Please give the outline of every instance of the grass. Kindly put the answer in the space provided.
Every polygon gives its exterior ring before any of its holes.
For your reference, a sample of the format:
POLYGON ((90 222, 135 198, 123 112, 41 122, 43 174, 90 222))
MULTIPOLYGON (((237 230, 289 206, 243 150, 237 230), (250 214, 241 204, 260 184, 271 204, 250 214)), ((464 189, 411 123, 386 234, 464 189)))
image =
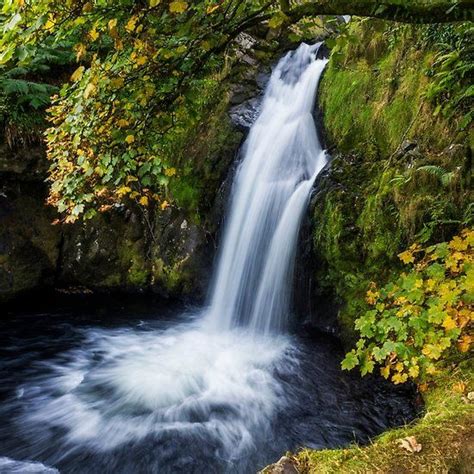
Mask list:
POLYGON ((370 445, 364 447, 356 445, 343 449, 316 451, 305 449, 289 457, 300 473, 336 474, 405 473, 470 473, 474 464, 474 401, 468 402, 467 393, 474 390, 473 358, 459 365, 445 370, 438 375, 433 384, 424 394, 425 404, 425 412, 422 418, 405 427, 391 430, 374 439, 370 445), (422 446, 420 453, 410 453, 400 447, 398 439, 413 435, 422 446))

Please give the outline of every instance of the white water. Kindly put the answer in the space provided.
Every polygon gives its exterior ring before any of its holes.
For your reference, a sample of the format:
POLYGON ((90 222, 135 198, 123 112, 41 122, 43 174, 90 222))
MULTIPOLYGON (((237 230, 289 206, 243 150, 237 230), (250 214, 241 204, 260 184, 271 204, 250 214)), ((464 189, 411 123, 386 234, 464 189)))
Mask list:
MULTIPOLYGON (((292 400, 283 390, 282 381, 275 374, 298 374, 297 352, 290 337, 281 334, 288 322, 295 253, 299 229, 315 178, 326 162, 326 156, 318 141, 312 114, 317 84, 326 62, 315 58, 318 46, 303 45, 283 58, 273 72, 262 105, 261 114, 252 128, 244 147, 244 157, 235 179, 228 222, 214 282, 210 309, 195 322, 146 331, 139 328, 105 329, 92 328, 86 331, 81 346, 63 354, 55 361, 45 361, 41 366, 41 376, 25 381, 17 393, 25 412, 18 419, 25 438, 31 438, 39 453, 47 453, 52 442, 63 447, 60 453, 44 457, 52 465, 83 452, 111 452, 125 445, 152 440, 160 472, 175 472, 169 460, 182 459, 176 454, 169 456, 169 449, 183 457, 190 448, 229 464, 244 457, 272 439, 271 425, 276 412, 283 412, 292 400), (54 441, 48 437, 54 432, 54 441)), ((238 469, 230 464, 229 469, 235 473, 238 469)))
POLYGON ((327 61, 314 59, 319 46, 302 44, 296 51, 288 53, 279 63, 272 75, 263 100, 261 113, 251 130, 244 147, 244 157, 235 177, 228 224, 225 231, 222 250, 213 286, 209 318, 214 328, 228 329, 237 325, 248 326, 255 333, 281 332, 287 326, 290 307, 293 271, 298 234, 301 222, 315 178, 327 162, 326 154, 319 143, 312 114, 318 81, 327 61))

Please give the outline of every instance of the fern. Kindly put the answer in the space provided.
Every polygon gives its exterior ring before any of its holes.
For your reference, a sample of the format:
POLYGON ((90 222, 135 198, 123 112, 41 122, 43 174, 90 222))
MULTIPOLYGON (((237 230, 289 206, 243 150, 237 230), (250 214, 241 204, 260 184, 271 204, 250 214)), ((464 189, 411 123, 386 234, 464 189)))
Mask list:
POLYGON ((449 172, 443 168, 439 166, 433 165, 426 165, 417 168, 417 171, 423 171, 436 177, 439 181, 442 187, 448 187, 453 181, 455 177, 456 173, 453 171, 449 172))

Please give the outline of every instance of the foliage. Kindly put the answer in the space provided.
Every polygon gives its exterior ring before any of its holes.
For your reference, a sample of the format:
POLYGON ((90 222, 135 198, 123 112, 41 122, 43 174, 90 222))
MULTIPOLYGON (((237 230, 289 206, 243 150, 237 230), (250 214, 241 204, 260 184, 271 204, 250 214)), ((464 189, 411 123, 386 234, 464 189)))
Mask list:
POLYGON ((157 202, 162 209, 168 205, 167 184, 178 173, 172 162, 175 141, 186 130, 192 130, 199 122, 221 79, 219 74, 224 65, 224 53, 234 38, 244 29, 260 19, 259 15, 271 7, 263 1, 242 2, 230 0, 223 2, 204 0, 196 2, 179 1, 165 2, 153 0, 146 2, 101 0, 89 1, 75 1, 41 0, 33 3, 16 0, 4 3, 3 36, 0 41, 0 64, 15 64, 18 60, 29 62, 36 48, 48 41, 55 45, 71 42, 78 66, 53 102, 50 114, 53 126, 47 132, 48 155, 52 163, 50 174, 51 190, 49 201, 72 222, 80 216, 91 217, 99 210, 103 211, 118 203, 133 200, 145 207, 157 202))
POLYGON ((405 382, 409 379, 422 380, 436 372, 436 362, 444 358, 456 346, 460 352, 468 352, 472 339, 472 329, 474 302, 474 230, 466 230, 448 242, 423 248, 416 243, 399 255, 404 264, 411 266, 410 270, 401 274, 399 278, 380 289, 373 283, 367 294, 367 302, 372 308, 354 322, 361 336, 355 348, 347 354, 342 364, 343 368, 349 370, 359 365, 363 375, 373 372, 377 364, 381 366, 380 372, 386 378, 390 378, 395 384, 405 382))
POLYGON ((73 56, 71 50, 65 45, 45 45, 30 51, 30 56, 27 61, 22 52, 15 62, 0 65, 0 122, 4 130, 4 135, 8 144, 12 146, 30 141, 38 140, 45 126, 44 113, 45 109, 50 103, 51 94, 58 92, 57 79, 61 68, 70 64, 73 56), (53 67, 55 76, 53 76, 53 67))
POLYGON ((464 23, 457 26, 449 26, 441 29, 442 35, 432 27, 428 27, 426 32, 427 40, 438 47, 439 51, 427 73, 432 78, 426 92, 426 97, 436 105, 434 113, 436 115, 441 112, 447 117, 451 117, 456 113, 463 112, 463 118, 460 124, 460 129, 465 129, 471 124, 474 117, 473 107, 474 103, 474 88, 471 79, 474 73, 474 47, 472 43, 472 37, 474 33, 474 27, 472 23, 464 23))

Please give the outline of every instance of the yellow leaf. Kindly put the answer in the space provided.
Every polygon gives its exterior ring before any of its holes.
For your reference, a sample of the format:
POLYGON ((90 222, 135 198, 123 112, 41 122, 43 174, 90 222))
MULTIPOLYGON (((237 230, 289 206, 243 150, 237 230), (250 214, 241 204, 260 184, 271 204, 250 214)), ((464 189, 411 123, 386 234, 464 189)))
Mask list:
POLYGON ((149 0, 149 4, 152 8, 158 5, 159 3, 160 5, 161 0, 149 0))
POLYGON ((413 254, 410 250, 407 250, 407 251, 400 253, 398 256, 401 261, 406 264, 415 262, 415 258, 413 254))
POLYGON ((95 86, 93 83, 89 83, 84 91, 83 95, 85 99, 86 99, 92 95, 95 90, 96 87, 95 86))
POLYGON ((385 379, 389 379, 388 378, 390 374, 390 367, 391 366, 387 365, 380 369, 381 376, 382 375, 385 379))
POLYGON ((448 247, 453 250, 463 251, 467 250, 468 246, 468 244, 467 240, 465 240, 458 236, 455 236, 449 244, 448 247))
POLYGON ((409 372, 410 377, 414 378, 414 379, 418 377, 419 373, 419 369, 418 365, 413 365, 415 366, 410 367, 409 372))
POLYGON ((78 61, 83 57, 85 56, 86 52, 86 47, 84 44, 80 43, 74 47, 74 48, 76 52, 76 60, 78 61))
POLYGON ((82 77, 85 70, 85 66, 81 66, 77 68, 71 76, 71 81, 75 82, 80 80, 82 77))
POLYGON ((169 207, 169 203, 165 200, 165 202, 164 200, 160 206, 162 210, 164 210, 169 207))
POLYGON ((457 328, 456 322, 449 316, 446 316, 446 317, 443 322, 442 325, 447 331, 457 328))
POLYGON ((82 10, 87 13, 92 11, 93 10, 93 6, 91 2, 87 2, 83 7, 82 10))
POLYGON ((164 170, 164 174, 169 177, 176 175, 176 169, 172 167, 171 168, 167 168, 164 170))
POLYGON ((139 18, 135 15, 130 18, 125 27, 126 31, 127 31, 130 33, 134 31, 135 30, 138 19, 139 18))
POLYGON ((458 381, 460 382, 456 382, 453 386, 453 391, 457 393, 464 393, 466 389, 467 388, 465 383, 462 381, 458 381))
POLYGON ((169 6, 169 9, 171 13, 184 13, 188 7, 188 6, 187 2, 180 0, 176 0, 172 2, 171 2, 169 6))
POLYGON ((54 19, 51 17, 49 17, 49 18, 46 22, 43 27, 44 29, 48 30, 53 28, 55 24, 54 19))
POLYGON ((395 384, 405 383, 408 379, 408 375, 405 373, 397 373, 392 376, 392 380, 394 383, 395 384))
POLYGON ((124 119, 120 119, 117 123, 120 128, 124 128, 128 126, 129 124, 129 122, 128 121, 124 119))
POLYGON ((411 453, 417 453, 421 451, 422 450, 422 446, 421 444, 417 442, 416 438, 413 436, 408 436, 408 437, 401 439, 398 440, 400 447, 411 453))
POLYGON ((219 9, 220 5, 218 3, 217 5, 211 6, 208 7, 206 11, 208 13, 206 14, 211 14, 218 9, 219 9))
POLYGON ((148 60, 146 56, 141 56, 137 58, 135 62, 138 66, 146 64, 147 60, 148 60))
POLYGON ((465 335, 461 337, 458 342, 458 347, 460 351, 464 353, 469 351, 471 342, 471 336, 467 335, 465 335))
POLYGON ((131 188, 127 186, 123 186, 119 188, 118 188, 116 192, 117 195, 122 196, 127 194, 131 192, 131 188))
POLYGON ((125 141, 129 144, 132 144, 135 140, 135 136, 131 134, 129 135, 127 135, 126 139, 125 137, 125 141))
POLYGON ((144 206, 148 206, 149 200, 148 202, 148 197, 146 196, 142 196, 139 201, 140 204, 144 206))
POLYGON ((100 35, 98 31, 94 28, 89 32, 89 36, 93 42, 97 40, 98 39, 100 35))
POLYGON ((437 373, 436 367, 432 364, 429 364, 426 369, 426 371, 429 375, 433 375, 437 373))

